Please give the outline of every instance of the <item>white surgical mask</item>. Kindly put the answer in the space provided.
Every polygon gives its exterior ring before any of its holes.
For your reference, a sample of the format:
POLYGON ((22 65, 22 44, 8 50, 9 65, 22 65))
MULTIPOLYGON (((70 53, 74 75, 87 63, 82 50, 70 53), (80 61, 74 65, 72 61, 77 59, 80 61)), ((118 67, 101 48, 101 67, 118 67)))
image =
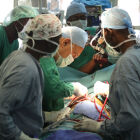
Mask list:
POLYGON ((53 41, 48 39, 43 39, 57 46, 54 52, 51 53, 39 50, 35 48, 34 49, 35 43, 35 42, 33 38, 27 35, 26 34, 26 38, 27 39, 23 40, 23 44, 22 48, 19 48, 24 51, 27 49, 25 48, 28 48, 34 51, 44 55, 44 57, 47 56, 51 57, 55 56, 55 55, 57 52, 59 48, 59 44, 53 41), (32 40, 32 44, 34 45, 30 46, 28 45, 27 42, 30 38, 32 40))
POLYGON ((110 46, 107 42, 104 35, 104 28, 103 31, 103 36, 104 40, 108 47, 113 48, 113 49, 116 48, 120 47, 121 45, 127 42, 135 40, 137 41, 136 36, 135 38, 135 34, 132 34, 128 35, 128 37, 129 39, 123 41, 118 44, 119 45, 114 46, 110 46))
POLYGON ((116 63, 117 59, 118 60, 122 53, 115 50, 115 48, 114 50, 112 46, 110 46, 110 44, 106 41, 104 33, 104 28, 103 30, 103 37, 106 44, 106 51, 108 55, 108 61, 113 64, 116 63))
POLYGON ((26 36, 27 35, 23 32, 18 32, 18 38, 22 39, 20 40, 25 40, 26 36))
POLYGON ((19 24, 23 27, 22 31, 19 32, 17 29, 16 25, 15 27, 16 29, 18 34, 18 38, 22 39, 20 40, 25 40, 27 35, 24 31, 24 29, 25 29, 27 25, 31 23, 31 19, 29 19, 26 24, 25 26, 20 22, 18 21, 19 24))
POLYGON ((72 55, 71 53, 68 57, 64 58, 60 55, 59 56, 59 57, 56 62, 56 65, 59 67, 65 67, 71 64, 74 60, 73 56, 72 55))
POLYGON ((123 53, 116 51, 113 47, 112 49, 112 45, 111 47, 105 40, 106 46, 106 50, 108 55, 111 56, 118 57, 123 53))
POLYGON ((58 53, 59 56, 57 60, 56 61, 56 65, 59 67, 65 67, 71 64, 74 60, 73 56, 72 55, 72 38, 71 41, 71 54, 70 54, 65 58, 64 58, 58 53))
POLYGON ((131 38, 131 36, 135 36, 131 34, 127 37, 130 39, 125 40, 117 45, 116 46, 112 46, 106 41, 104 33, 104 28, 103 30, 103 37, 106 44, 106 49, 108 56, 108 61, 112 63, 113 64, 117 61, 122 54, 122 53, 115 50, 115 48, 117 48, 121 46, 123 44, 130 41, 136 40, 136 38, 131 38))
POLYGON ((87 20, 79 20, 75 21, 71 21, 70 24, 71 26, 75 26, 80 28, 84 30, 86 29, 87 25, 87 20))
POLYGON ((48 39, 49 40, 43 39, 57 46, 54 52, 51 53, 39 50, 35 48, 34 49, 35 43, 35 42, 33 38, 29 37, 29 39, 31 39, 33 43, 32 47, 26 44, 28 43, 25 44, 27 49, 28 48, 29 48, 34 51, 40 53, 45 55, 43 56, 48 56, 53 57, 57 52, 59 48, 59 44, 53 41, 48 39))

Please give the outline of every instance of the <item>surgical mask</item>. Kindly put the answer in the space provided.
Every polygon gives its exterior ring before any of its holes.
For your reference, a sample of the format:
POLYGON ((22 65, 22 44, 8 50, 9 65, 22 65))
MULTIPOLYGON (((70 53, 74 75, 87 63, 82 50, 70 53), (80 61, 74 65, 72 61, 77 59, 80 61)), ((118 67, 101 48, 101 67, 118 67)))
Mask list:
POLYGON ((25 52, 26 48, 28 48, 34 51, 44 55, 43 57, 46 56, 52 57, 55 56, 55 55, 57 52, 59 48, 59 44, 53 41, 48 39, 43 39, 57 46, 54 52, 51 53, 39 50, 35 48, 34 49, 35 43, 35 42, 33 38, 27 35, 25 40, 23 40, 23 46, 22 50, 24 50, 25 52), (32 44, 34 45, 30 46, 28 45, 27 42, 30 38, 32 40, 32 44))
POLYGON ((128 36, 129 39, 125 40, 117 45, 115 46, 110 46, 110 44, 106 41, 104 33, 104 28, 103 30, 103 37, 106 44, 106 49, 108 56, 108 61, 112 63, 113 64, 117 61, 122 54, 122 53, 115 50, 115 48, 117 48, 121 46, 123 44, 130 41, 136 40, 136 38, 131 38, 131 36, 135 36, 131 34, 129 35, 128 36))
POLYGON ((71 64, 74 60, 73 56, 72 55, 71 53, 68 57, 64 58, 60 55, 59 56, 56 62, 56 65, 59 67, 65 67, 71 64))
POLYGON ((26 36, 27 35, 23 32, 18 32, 18 38, 22 39, 20 40, 25 40, 26 36))
POLYGON ((123 53, 119 52, 112 48, 111 47, 109 44, 106 44, 106 51, 108 55, 108 61, 113 64, 117 62, 117 61, 120 57, 122 54, 123 53))
POLYGON ((136 36, 135 38, 135 34, 129 34, 128 37, 129 39, 123 41, 118 44, 119 45, 114 46, 110 46, 107 42, 105 38, 104 32, 104 28, 103 31, 103 36, 104 40, 108 47, 113 48, 113 49, 116 48, 120 47, 121 45, 125 43, 131 41, 135 41, 133 40, 137 41, 136 36))
POLYGON ((65 67, 71 64, 74 60, 73 56, 72 55, 72 38, 71 41, 71 54, 69 55, 65 58, 64 58, 58 53, 59 56, 57 60, 56 61, 56 65, 59 67, 65 67))
POLYGON ((108 55, 111 56, 118 57, 123 53, 116 51, 111 45, 110 47, 110 43, 109 45, 105 40, 106 46, 106 50, 108 55))
POLYGON ((19 32, 16 26, 15 27, 17 31, 18 37, 19 38, 22 40, 25 40, 27 35, 24 31, 24 29, 25 29, 27 25, 31 23, 31 19, 29 19, 26 24, 25 26, 20 22, 18 21, 19 24, 23 27, 22 31, 19 32))
POLYGON ((87 25, 87 20, 79 20, 75 21, 71 21, 70 24, 71 26, 75 26, 80 28, 84 30, 86 29, 87 25))
POLYGON ((34 48, 35 43, 33 39, 33 43, 34 42, 32 47, 31 48, 28 44, 27 47, 28 48, 29 48, 34 51, 44 55, 45 56, 53 57, 57 52, 59 48, 59 44, 53 41, 49 40, 46 41, 53 43, 51 44, 53 44, 57 46, 54 52, 51 53, 39 50, 34 48))

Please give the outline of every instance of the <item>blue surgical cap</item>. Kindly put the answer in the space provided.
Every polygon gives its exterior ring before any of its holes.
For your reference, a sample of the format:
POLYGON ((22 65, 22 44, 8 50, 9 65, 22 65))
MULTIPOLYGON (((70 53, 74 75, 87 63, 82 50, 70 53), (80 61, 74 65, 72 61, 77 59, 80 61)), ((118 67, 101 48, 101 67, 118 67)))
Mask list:
POLYGON ((26 6, 18 6, 16 7, 8 14, 4 20, 3 25, 6 26, 7 26, 13 22, 23 18, 32 18, 38 15, 39 14, 37 10, 32 7, 26 6))
POLYGON ((84 4, 75 2, 72 2, 68 8, 67 7, 66 16, 66 20, 71 16, 73 15, 82 13, 83 14, 87 14, 86 8, 85 8, 84 4))
POLYGON ((124 29, 128 28, 129 33, 131 34, 135 34, 134 30, 133 29, 131 19, 128 13, 124 10, 120 9, 116 7, 112 8, 108 10, 103 12, 101 16, 101 27, 103 28, 118 29, 124 29))
POLYGON ((72 43, 77 45, 78 46, 82 47, 83 48, 84 48, 88 39, 88 35, 87 32, 86 32, 82 29, 78 27, 74 26, 66 26, 68 27, 63 27, 62 30, 62 36, 63 38, 67 38, 71 39, 72 43))

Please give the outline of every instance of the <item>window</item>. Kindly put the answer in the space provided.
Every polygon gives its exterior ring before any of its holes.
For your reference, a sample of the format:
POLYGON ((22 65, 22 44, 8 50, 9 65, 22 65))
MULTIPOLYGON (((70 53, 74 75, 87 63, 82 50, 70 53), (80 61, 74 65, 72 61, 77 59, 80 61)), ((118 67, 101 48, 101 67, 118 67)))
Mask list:
POLYGON ((0 23, 2 23, 4 19, 13 8, 14 6, 14 0, 1 0, 0 7, 0 23))

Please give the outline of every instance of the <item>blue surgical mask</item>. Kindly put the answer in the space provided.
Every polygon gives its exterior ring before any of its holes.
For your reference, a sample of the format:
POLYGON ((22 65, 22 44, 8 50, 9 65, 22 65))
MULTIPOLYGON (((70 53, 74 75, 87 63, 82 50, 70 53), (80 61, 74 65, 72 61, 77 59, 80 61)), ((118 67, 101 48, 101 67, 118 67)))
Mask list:
POLYGON ((120 56, 123 54, 119 52, 112 48, 111 47, 109 44, 106 44, 106 51, 108 55, 108 61, 113 64, 117 62, 117 61, 120 57, 120 56))
POLYGON ((87 20, 77 20, 75 21, 71 21, 70 24, 71 26, 75 26, 80 28, 84 30, 87 28, 87 20))

